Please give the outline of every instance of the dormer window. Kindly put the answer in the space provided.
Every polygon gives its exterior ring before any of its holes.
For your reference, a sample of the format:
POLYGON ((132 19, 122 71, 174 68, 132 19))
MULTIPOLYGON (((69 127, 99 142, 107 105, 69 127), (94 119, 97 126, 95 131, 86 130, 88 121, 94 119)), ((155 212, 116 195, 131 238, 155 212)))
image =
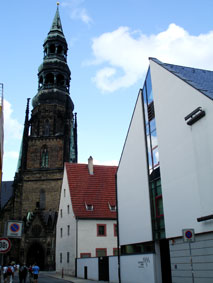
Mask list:
POLYGON ((90 204, 85 203, 86 210, 89 211, 93 211, 93 206, 94 205, 90 204))
POLYGON ((108 203, 110 211, 115 212, 117 210, 116 205, 115 205, 108 203))

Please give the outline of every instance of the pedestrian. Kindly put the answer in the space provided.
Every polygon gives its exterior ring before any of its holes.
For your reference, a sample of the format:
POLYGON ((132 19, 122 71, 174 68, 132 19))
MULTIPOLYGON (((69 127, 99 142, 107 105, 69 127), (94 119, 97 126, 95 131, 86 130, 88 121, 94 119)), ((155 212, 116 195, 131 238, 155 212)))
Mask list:
POLYGON ((7 277, 7 265, 4 265, 3 268, 3 279, 4 283, 7 283, 8 282, 7 277))
POLYGON ((14 267, 12 265, 8 265, 7 270, 7 275, 8 281, 9 283, 13 283, 14 273, 14 267))
POLYGON ((26 265, 24 264, 22 265, 21 263, 19 270, 19 282, 22 283, 26 283, 26 281, 28 270, 26 265))
POLYGON ((37 283, 38 281, 38 276, 40 268, 39 267, 37 264, 38 263, 35 263, 32 268, 33 275, 34 281, 34 283, 37 283))
POLYGON ((33 278, 32 266, 30 264, 28 271, 29 269, 29 282, 32 283, 33 283, 34 279, 33 278))
POLYGON ((0 283, 1 283, 1 281, 2 275, 1 277, 2 273, 2 266, 0 264, 0 283))

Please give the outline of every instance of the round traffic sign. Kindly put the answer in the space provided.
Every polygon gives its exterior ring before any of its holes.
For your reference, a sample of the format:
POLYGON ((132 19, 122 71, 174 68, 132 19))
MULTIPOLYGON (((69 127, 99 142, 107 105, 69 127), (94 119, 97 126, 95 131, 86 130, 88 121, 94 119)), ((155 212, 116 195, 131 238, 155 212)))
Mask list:
POLYGON ((0 238, 0 253, 6 253, 10 250, 11 246, 11 243, 9 239, 7 238, 0 238))
POLYGON ((20 225, 17 223, 12 223, 9 228, 10 228, 11 232, 14 232, 12 233, 17 232, 20 230, 20 225))
POLYGON ((193 235, 192 236, 192 231, 188 230, 185 232, 185 236, 187 239, 191 239, 193 235))

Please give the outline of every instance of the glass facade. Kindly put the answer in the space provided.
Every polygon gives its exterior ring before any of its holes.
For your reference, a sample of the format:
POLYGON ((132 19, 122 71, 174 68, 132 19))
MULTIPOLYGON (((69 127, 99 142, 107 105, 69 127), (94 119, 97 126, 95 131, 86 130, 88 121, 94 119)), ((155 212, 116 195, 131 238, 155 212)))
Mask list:
POLYGON ((153 233, 154 239, 160 239, 165 238, 164 211, 163 213, 163 202, 161 186, 160 171, 160 167, 158 147, 158 141, 157 136, 155 114, 154 103, 152 87, 150 70, 149 68, 147 75, 142 92, 143 96, 143 103, 145 122, 145 126, 147 146, 147 157, 148 163, 149 181, 151 201, 152 215, 152 221, 153 233))

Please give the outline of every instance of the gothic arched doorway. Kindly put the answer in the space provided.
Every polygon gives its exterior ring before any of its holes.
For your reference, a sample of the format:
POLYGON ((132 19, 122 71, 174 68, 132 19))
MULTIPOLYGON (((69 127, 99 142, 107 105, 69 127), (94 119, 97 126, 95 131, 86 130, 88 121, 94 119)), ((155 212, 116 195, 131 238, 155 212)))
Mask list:
POLYGON ((40 268, 40 270, 43 270, 45 265, 45 254, 44 250, 42 246, 39 242, 33 242, 30 246, 28 250, 27 257, 27 262, 26 262, 28 266, 34 264, 36 262, 37 264, 40 268))

